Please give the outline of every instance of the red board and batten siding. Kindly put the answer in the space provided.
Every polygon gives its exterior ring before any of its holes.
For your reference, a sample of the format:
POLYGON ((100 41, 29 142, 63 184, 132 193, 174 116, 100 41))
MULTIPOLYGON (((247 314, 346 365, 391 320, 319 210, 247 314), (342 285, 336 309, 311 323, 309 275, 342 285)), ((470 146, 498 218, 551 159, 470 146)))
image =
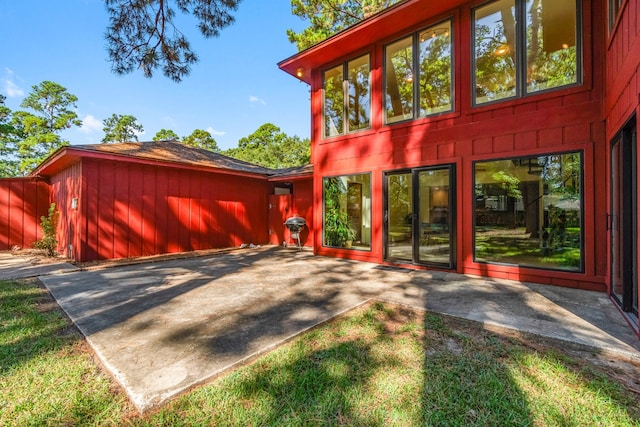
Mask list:
POLYGON ((43 180, 39 178, 7 178, 0 180, 0 220, 0 250, 10 250, 15 246, 22 248, 31 248, 34 242, 42 238, 41 217, 48 215, 49 201, 49 185, 43 180))
POLYGON ((457 201, 457 272, 562 285, 602 291, 606 289, 607 253, 605 224, 607 200, 604 180, 595 178, 605 174, 603 160, 606 156, 605 129, 603 118, 604 91, 605 23, 601 12, 605 2, 584 0, 583 5, 583 85, 479 107, 471 107, 471 50, 467 41, 471 40, 470 3, 432 19, 428 16, 418 16, 396 27, 398 32, 382 40, 372 40, 374 44, 357 52, 340 51, 327 44, 327 52, 340 52, 340 57, 326 57, 327 64, 334 64, 366 52, 371 52, 372 68, 372 113, 370 130, 322 140, 322 68, 315 68, 312 79, 312 133, 315 172, 314 222, 322 225, 322 177, 358 173, 371 173, 372 193, 372 251, 353 251, 323 247, 320 232, 315 235, 315 246, 318 253, 383 263, 383 172, 408 168, 452 163, 456 165, 457 201), (573 273, 477 263, 473 261, 473 161, 553 153, 579 150, 584 156, 584 265, 585 273, 573 273), (455 112, 436 117, 384 126, 382 108, 383 48, 385 44, 439 19, 454 15, 457 40, 455 56, 455 112))
POLYGON ((295 245, 299 242, 291 238, 291 234, 283 223, 290 217, 297 216, 305 219, 306 224, 300 233, 300 243, 307 247, 313 247, 314 239, 313 204, 313 180, 311 175, 306 177, 291 179, 293 182, 293 190, 292 194, 284 194, 280 195, 274 194, 269 195, 269 243, 275 245, 281 245, 283 242, 288 245, 295 245))
POLYGON ((254 178, 185 168, 157 166, 133 162, 118 162, 110 160, 85 158, 82 162, 51 177, 54 184, 54 197, 65 201, 60 204, 66 208, 61 216, 65 225, 60 228, 61 248, 66 250, 71 243, 75 249, 74 258, 82 262, 101 259, 123 258, 215 248, 238 246, 243 243, 264 244, 267 240, 267 197, 269 185, 263 177, 254 178), (70 208, 72 197, 78 197, 79 203, 77 212, 70 208))
POLYGON ((82 165, 79 160, 51 178, 51 200, 56 203, 56 208, 60 213, 60 217, 58 227, 58 252, 67 257, 74 259, 76 255, 75 251, 79 248, 81 243, 79 229, 79 205, 76 209, 72 206, 74 198, 79 200, 81 190, 82 174, 82 165))
POLYGON ((640 13, 640 0, 628 0, 624 4, 617 21, 610 34, 606 60, 606 100, 605 111, 607 123, 607 140, 611 140, 621 128, 635 113, 640 114, 640 21, 638 17, 640 13))

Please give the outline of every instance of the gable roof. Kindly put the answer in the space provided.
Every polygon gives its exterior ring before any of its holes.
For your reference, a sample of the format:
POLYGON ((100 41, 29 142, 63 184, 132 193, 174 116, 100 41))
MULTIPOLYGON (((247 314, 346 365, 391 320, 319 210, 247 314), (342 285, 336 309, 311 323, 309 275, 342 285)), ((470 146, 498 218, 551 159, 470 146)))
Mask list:
POLYGON ((190 146, 176 141, 150 141, 143 142, 109 143, 65 146, 56 151, 38 166, 31 174, 48 176, 52 175, 83 158, 98 158, 125 161, 159 164, 166 166, 182 167, 187 166, 203 169, 215 169, 240 174, 262 175, 266 177, 282 174, 286 175, 288 171, 298 175, 297 168, 292 168, 276 170, 249 163, 207 150, 190 146))

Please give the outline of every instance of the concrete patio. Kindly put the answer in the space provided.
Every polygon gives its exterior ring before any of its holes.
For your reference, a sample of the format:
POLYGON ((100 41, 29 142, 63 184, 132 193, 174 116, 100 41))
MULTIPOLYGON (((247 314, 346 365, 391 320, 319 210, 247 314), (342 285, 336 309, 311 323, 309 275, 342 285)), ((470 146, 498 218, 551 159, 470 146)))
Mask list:
POLYGON ((640 341, 605 294, 593 292, 446 273, 390 268, 374 264, 314 256, 311 252, 272 248, 237 250, 229 253, 147 263, 45 274, 39 277, 81 331, 104 364, 121 384, 140 411, 148 410, 192 387, 204 383, 229 369, 252 360, 311 328, 372 299, 381 300, 553 338, 591 347, 597 352, 611 352, 640 361, 640 341))

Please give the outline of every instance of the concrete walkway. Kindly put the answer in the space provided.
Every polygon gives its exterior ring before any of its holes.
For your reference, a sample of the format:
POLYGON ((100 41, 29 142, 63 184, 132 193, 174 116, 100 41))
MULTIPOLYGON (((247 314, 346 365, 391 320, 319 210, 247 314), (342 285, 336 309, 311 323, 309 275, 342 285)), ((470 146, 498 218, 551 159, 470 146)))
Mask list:
POLYGON ((640 360, 640 341, 605 294, 600 293, 443 273, 388 268, 374 264, 314 256, 310 252, 270 248, 208 256, 42 276, 41 280, 83 333, 102 361, 124 387, 132 400, 143 412, 194 386, 205 382, 228 369, 251 360, 306 330, 372 299, 378 299, 591 346, 597 351, 609 351, 640 360))
POLYGON ((11 280, 21 278, 25 278, 36 277, 41 275, 52 274, 74 271, 78 270, 77 267, 67 262, 66 259, 58 258, 47 258, 28 250, 15 251, 17 252, 0 251, 0 280, 11 280))

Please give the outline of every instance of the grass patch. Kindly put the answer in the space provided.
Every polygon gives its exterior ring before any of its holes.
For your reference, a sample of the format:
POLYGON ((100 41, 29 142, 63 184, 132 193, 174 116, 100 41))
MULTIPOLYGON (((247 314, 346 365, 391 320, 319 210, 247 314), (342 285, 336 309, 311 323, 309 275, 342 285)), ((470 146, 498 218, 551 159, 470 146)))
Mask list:
POLYGON ((307 333, 252 363, 176 399, 151 414, 136 415, 125 398, 96 367, 78 335, 46 296, 46 292, 36 286, 14 282, 0 282, 1 366, 0 425, 282 425, 452 425, 521 425, 640 426, 640 398, 615 378, 629 373, 591 361, 592 355, 576 349, 571 351, 554 341, 486 330, 479 324, 382 304, 362 307, 337 320, 307 333))
POLYGON ((118 424, 125 414, 133 409, 123 394, 114 390, 110 379, 98 370, 81 336, 68 320, 48 293, 34 282, 0 281, 0 425, 14 426, 71 425, 93 425, 118 424))

